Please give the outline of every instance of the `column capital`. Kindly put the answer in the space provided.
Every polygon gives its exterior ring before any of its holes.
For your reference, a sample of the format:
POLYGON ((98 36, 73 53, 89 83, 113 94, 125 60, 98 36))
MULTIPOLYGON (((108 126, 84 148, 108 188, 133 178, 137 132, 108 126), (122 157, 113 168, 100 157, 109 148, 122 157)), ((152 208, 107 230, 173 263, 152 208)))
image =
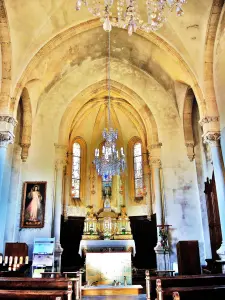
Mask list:
POLYGON ((67 158, 59 158, 55 160, 55 168, 58 170, 63 169, 67 164, 67 158))
POLYGON ((17 124, 17 122, 14 117, 13 117, 9 115, 0 115, 0 122, 4 122, 9 124, 13 124, 12 125, 14 128, 17 124))
POLYGON ((148 146, 147 148, 149 152, 151 152, 151 150, 156 149, 160 149, 162 147, 162 143, 158 143, 149 145, 148 146))
POLYGON ((213 132, 207 132, 207 133, 203 135, 203 142, 205 143, 207 143, 211 146, 219 146, 219 142, 221 135, 219 131, 214 131, 216 132, 211 131, 213 132))
POLYGON ((159 158, 151 157, 150 158, 150 165, 155 168, 161 168, 161 160, 159 158))
POLYGON ((12 116, 6 115, 0 115, 0 147, 6 147, 9 145, 7 144, 12 144, 14 141, 14 133, 13 135, 14 128, 17 124, 17 122, 12 116))
POLYGON ((13 143, 14 139, 14 135, 12 133, 8 132, 0 132, 0 147, 7 147, 8 145, 13 143))
POLYGON ((202 118, 199 122, 200 125, 202 126, 204 134, 207 134, 209 132, 213 132, 211 131, 215 132, 220 131, 220 129, 219 116, 206 116, 202 118))
POLYGON ((203 126, 205 125, 203 124, 206 124, 214 122, 219 122, 219 116, 206 116, 202 118, 199 122, 200 125, 203 126))

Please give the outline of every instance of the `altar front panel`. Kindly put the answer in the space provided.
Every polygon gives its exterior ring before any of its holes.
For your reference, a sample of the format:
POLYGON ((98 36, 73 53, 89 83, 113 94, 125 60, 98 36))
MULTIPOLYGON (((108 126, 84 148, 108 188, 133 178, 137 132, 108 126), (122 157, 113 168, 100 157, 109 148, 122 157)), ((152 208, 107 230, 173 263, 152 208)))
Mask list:
POLYGON ((86 253, 86 281, 90 284, 97 281, 97 284, 112 284, 114 280, 119 281, 123 286, 124 282, 124 276, 126 276, 127 284, 132 284, 132 280, 131 257, 131 252, 109 252, 105 253, 86 253))

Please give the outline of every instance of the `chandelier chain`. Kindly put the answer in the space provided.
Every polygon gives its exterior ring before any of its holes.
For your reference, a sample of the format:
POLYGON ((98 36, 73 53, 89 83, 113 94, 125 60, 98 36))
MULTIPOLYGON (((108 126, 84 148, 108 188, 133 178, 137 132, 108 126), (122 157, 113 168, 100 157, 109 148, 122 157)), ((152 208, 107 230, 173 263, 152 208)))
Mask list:
POLYGON ((111 128, 111 111, 110 113, 111 105, 111 90, 110 73, 110 54, 111 56, 110 49, 110 30, 108 33, 108 128, 111 128))

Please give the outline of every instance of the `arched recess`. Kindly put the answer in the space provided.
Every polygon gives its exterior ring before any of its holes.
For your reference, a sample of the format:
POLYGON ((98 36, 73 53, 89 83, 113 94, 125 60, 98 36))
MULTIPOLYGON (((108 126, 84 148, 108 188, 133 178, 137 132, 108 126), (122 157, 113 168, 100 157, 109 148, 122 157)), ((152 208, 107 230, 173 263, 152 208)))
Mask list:
MULTIPOLYGON (((45 57, 51 52, 69 39, 73 37, 78 34, 84 33, 91 29, 99 27, 99 23, 98 20, 92 20, 76 26, 74 26, 60 33, 53 38, 40 49, 35 55, 27 66, 23 73, 21 77, 16 84, 14 92, 14 97, 18 100, 18 96, 20 92, 21 87, 23 87, 28 80, 34 79, 35 74, 33 72, 45 57)), ((160 49, 162 49, 165 53, 169 53, 174 62, 183 70, 184 77, 189 85, 193 88, 197 100, 199 104, 201 116, 205 116, 205 103, 203 95, 196 78, 192 70, 177 51, 164 40, 153 33, 147 34, 142 32, 138 32, 137 36, 141 37, 147 41, 149 41, 155 45, 160 49)), ((58 77, 62 76, 62 74, 59 74, 58 77)), ((177 77, 176 80, 180 80, 177 77)))
POLYGON ((185 143, 187 150, 187 155, 190 161, 193 161, 195 155, 194 152, 194 141, 193 132, 192 115, 193 105, 193 101, 195 98, 193 91, 191 88, 189 88, 186 93, 185 99, 184 101, 183 120, 183 126, 185 143))
POLYGON ((31 144, 32 126, 32 117, 31 104, 29 94, 27 88, 24 88, 21 95, 22 113, 22 125, 21 144, 22 149, 21 156, 23 162, 25 162, 27 160, 28 156, 28 152, 31 144))
MULTIPOLYGON (((0 0, 0 32, 1 54, 2 63, 1 70, 1 81, 0 110, 1 114, 7 114, 9 113, 10 105, 10 101, 11 77, 12 59, 11 46, 10 31, 8 21, 7 13, 4 0, 0 0)), ((17 111, 16 109, 15 114, 16 116, 17 111)))
POLYGON ((85 141, 82 137, 78 136, 74 138, 70 139, 69 145, 68 162, 67 169, 67 173, 69 181, 67 184, 68 184, 70 201, 68 202, 73 204, 80 205, 83 201, 84 203, 85 196, 86 184, 87 164, 87 145, 85 141), (71 192, 72 188, 72 170, 73 150, 73 146, 74 142, 79 144, 81 148, 80 169, 80 198, 78 199, 73 199, 71 192))

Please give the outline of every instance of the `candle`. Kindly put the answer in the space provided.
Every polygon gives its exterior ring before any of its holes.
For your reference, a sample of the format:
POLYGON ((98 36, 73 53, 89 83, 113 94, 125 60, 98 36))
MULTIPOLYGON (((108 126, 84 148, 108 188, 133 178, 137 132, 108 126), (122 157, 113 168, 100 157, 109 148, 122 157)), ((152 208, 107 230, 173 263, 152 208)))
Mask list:
POLYGON ((25 264, 28 264, 29 261, 29 257, 27 255, 25 258, 25 264))
POLYGON ((5 256, 4 261, 5 264, 8 264, 8 256, 5 256))
POLYGON ((9 265, 11 266, 13 262, 13 256, 10 256, 9 259, 9 265))
POLYGON ((19 264, 23 264, 23 257, 21 255, 19 259, 19 264))
POLYGON ((3 260, 3 258, 1 254, 0 256, 0 264, 2 264, 3 260))

